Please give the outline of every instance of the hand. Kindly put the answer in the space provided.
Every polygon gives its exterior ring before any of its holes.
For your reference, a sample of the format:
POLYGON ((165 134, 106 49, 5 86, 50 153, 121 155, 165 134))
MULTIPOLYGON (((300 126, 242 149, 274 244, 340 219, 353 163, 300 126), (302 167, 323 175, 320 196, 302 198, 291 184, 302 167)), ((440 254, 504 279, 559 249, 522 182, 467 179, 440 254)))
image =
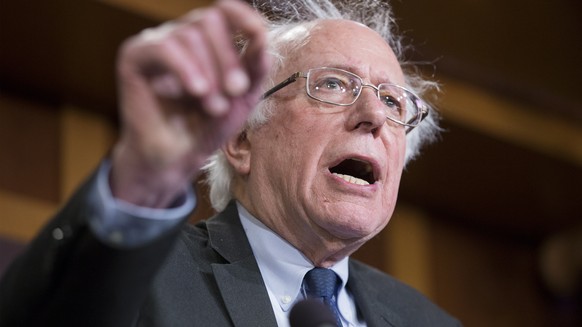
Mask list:
POLYGON ((262 17, 246 4, 231 0, 221 0, 212 7, 192 11, 182 18, 145 31, 125 42, 120 51, 118 61, 118 77, 122 125, 121 136, 113 151, 110 183, 114 196, 138 205, 153 207, 165 207, 178 196, 198 173, 207 158, 227 140, 239 132, 251 111, 259 100, 261 83, 268 69, 268 58, 266 54, 265 30, 262 17), (232 40, 239 32, 250 42, 245 53, 241 58, 232 40))

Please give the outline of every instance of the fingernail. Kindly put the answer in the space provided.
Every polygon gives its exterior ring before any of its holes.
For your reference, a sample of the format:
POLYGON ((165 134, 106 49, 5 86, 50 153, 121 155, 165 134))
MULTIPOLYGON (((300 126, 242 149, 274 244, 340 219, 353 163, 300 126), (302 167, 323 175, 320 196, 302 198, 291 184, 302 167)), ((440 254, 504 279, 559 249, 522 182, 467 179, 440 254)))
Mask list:
POLYGON ((210 97, 208 101, 208 106, 212 114, 216 115, 220 115, 224 113, 228 110, 229 104, 229 103, 225 97, 221 95, 217 94, 210 97))
POLYGON ((201 95, 205 93, 208 89, 208 84, 205 79, 201 78, 193 78, 191 82, 192 91, 197 95, 201 95))
POLYGON ((239 69, 230 72, 228 76, 226 82, 226 89, 231 96, 237 96, 242 94, 248 90, 250 82, 248 77, 246 73, 239 69))

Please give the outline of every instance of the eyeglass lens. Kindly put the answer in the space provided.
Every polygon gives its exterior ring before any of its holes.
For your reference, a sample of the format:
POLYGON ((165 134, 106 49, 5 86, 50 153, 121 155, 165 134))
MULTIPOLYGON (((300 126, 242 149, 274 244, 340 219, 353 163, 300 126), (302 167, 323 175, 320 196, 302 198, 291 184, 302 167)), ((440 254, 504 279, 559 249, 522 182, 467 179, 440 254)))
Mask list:
POLYGON ((381 84, 377 87, 370 85, 364 85, 360 77, 347 71, 331 68, 320 68, 309 70, 307 78, 307 90, 309 95, 314 98, 323 102, 340 105, 351 105, 356 101, 360 94, 363 87, 368 87, 373 88, 379 98, 386 106, 386 115, 395 120, 402 122, 410 118, 418 116, 418 108, 414 100, 414 96, 404 89, 392 84, 381 84))

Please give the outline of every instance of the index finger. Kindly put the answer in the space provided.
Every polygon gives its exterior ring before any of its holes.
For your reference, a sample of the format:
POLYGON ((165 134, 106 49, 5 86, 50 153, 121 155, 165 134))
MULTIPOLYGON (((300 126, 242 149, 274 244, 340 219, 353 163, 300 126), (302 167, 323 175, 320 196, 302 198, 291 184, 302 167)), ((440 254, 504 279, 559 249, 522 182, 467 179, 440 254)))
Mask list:
POLYGON ((261 15, 252 7, 244 2, 233 0, 221 0, 217 2, 217 6, 223 13, 231 25, 247 36, 248 39, 261 44, 265 44, 266 34, 265 21, 261 15))
POLYGON ((257 87, 268 70, 269 61, 266 53, 267 43, 267 36, 266 21, 254 8, 243 2, 232 0, 221 0, 217 2, 217 6, 222 12, 231 26, 231 28, 238 29, 238 32, 242 33, 248 41, 247 47, 243 57, 245 60, 248 72, 251 78, 253 86, 257 87))

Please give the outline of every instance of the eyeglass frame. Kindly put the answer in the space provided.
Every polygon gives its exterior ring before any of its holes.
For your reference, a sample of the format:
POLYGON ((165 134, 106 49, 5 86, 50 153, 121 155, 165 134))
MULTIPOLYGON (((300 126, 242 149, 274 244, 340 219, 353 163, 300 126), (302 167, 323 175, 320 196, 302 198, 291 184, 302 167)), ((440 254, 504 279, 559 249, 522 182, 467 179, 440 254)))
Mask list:
POLYGON ((343 72, 356 77, 360 80, 361 86, 357 95, 351 103, 345 104, 324 100, 314 97, 310 92, 308 83, 305 84, 305 90, 308 96, 313 99, 320 102, 340 106, 349 106, 354 104, 359 98, 364 87, 368 87, 374 89, 378 98, 380 99, 380 92, 379 88, 382 84, 398 88, 406 92, 415 97, 414 102, 418 109, 417 115, 406 122, 402 122, 386 115, 386 119, 391 121, 399 125, 406 127, 405 133, 407 134, 421 123, 429 114, 429 106, 419 97, 413 92, 402 86, 391 83, 381 83, 377 86, 369 83, 364 83, 364 81, 359 75, 343 69, 331 67, 319 67, 310 69, 306 72, 299 71, 294 73, 289 77, 263 93, 260 100, 265 100, 265 99, 278 91, 294 82, 296 82, 298 78, 303 78, 308 79, 310 72, 316 69, 329 69, 343 72), (421 103, 421 107, 418 107, 417 102, 421 103), (412 124, 415 120, 417 124, 412 124))

